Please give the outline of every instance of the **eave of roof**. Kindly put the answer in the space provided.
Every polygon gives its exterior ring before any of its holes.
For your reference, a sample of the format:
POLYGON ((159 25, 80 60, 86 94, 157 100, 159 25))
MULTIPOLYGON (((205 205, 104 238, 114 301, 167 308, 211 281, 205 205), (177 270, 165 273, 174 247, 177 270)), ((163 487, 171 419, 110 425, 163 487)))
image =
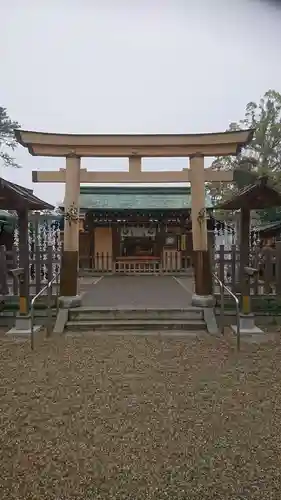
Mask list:
POLYGON ((29 210, 53 210, 54 206, 40 199, 33 194, 32 190, 11 182, 4 179, 0 177, 0 191, 2 194, 2 198, 0 201, 0 208, 14 210, 26 208, 29 210))
POLYGON ((86 186, 80 185, 80 195, 89 194, 93 195, 98 194, 112 194, 116 195, 125 194, 133 194, 131 195, 140 194, 157 194, 174 195, 172 194, 181 195, 191 195, 191 186, 127 186, 86 186))
POLYGON ((281 206, 281 194, 274 188, 267 183, 268 179, 266 176, 259 178, 256 183, 248 186, 242 189, 235 195, 228 200, 215 206, 214 209, 231 210, 237 210, 244 208, 251 210, 257 210, 274 207, 281 206))
POLYGON ((279 229, 281 228, 281 220, 279 221, 277 221, 265 223, 263 224, 257 225, 250 230, 253 232, 268 232, 279 229))
MULTIPOLYGON (((98 192, 82 192, 80 195, 80 206, 82 210, 99 211, 156 211, 186 211, 191 209, 191 195, 188 189, 176 190, 171 191, 163 189, 159 191, 151 190, 134 190, 110 191, 106 190, 98 192)), ((213 207, 210 196, 206 195, 206 208, 210 209, 213 207)))

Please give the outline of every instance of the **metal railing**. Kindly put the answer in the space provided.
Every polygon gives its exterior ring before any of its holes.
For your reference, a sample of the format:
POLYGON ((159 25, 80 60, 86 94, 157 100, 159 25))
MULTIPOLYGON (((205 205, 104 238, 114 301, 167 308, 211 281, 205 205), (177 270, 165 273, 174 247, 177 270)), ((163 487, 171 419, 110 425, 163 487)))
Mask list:
POLYGON ((213 277, 218 284, 220 288, 220 301, 221 299, 220 308, 220 323, 221 333, 224 334, 225 312, 224 291, 225 291, 234 299, 235 303, 236 312, 237 338, 237 350, 240 351, 241 338, 240 331, 240 306, 238 297, 223 283, 215 273, 213 273, 213 277))
POLYGON ((30 312, 31 322, 31 334, 30 341, 31 349, 34 350, 34 309, 35 303, 39 297, 41 297, 47 289, 47 336, 50 336, 52 327, 52 286, 56 280, 56 311, 58 314, 58 296, 59 284, 58 279, 60 275, 60 271, 55 274, 52 278, 33 298, 31 302, 30 312))

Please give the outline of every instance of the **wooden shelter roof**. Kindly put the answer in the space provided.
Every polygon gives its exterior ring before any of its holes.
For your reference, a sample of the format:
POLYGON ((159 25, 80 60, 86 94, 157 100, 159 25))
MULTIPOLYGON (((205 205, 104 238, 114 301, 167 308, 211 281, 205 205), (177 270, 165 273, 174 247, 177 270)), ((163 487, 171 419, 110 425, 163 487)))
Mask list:
POLYGON ((0 209, 9 210, 20 210, 24 209, 31 210, 51 210, 55 208, 48 203, 40 199, 34 195, 32 190, 16 184, 6 180, 0 177, 0 209))
POLYGON ((258 210, 273 207, 281 206, 281 193, 273 187, 268 184, 268 177, 264 176, 257 179, 255 183, 245 187, 232 197, 224 202, 217 205, 214 209, 233 210, 244 209, 254 210, 258 210))
POLYGON ((252 228, 251 231, 252 232, 257 232, 260 234, 265 234, 277 232, 281 229, 281 220, 278 221, 270 222, 269 222, 262 224, 257 225, 252 228))

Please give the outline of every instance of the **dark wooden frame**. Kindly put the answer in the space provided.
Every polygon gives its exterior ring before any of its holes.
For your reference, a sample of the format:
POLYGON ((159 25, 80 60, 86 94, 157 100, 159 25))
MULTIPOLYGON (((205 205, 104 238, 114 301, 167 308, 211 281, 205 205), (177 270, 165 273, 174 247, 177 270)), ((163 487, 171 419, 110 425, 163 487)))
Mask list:
POLYGON ((249 280, 246 275, 244 269, 249 265, 250 243, 250 237, 251 233, 250 226, 250 214, 251 210, 260 210, 274 207, 281 206, 281 193, 269 184, 267 176, 262 176, 254 183, 241 189, 237 194, 219 205, 215 208, 222 210, 240 210, 240 274, 239 278, 241 295, 248 296, 250 292, 249 280))
POLYGON ((29 308, 29 256, 28 233, 28 212, 32 210, 54 210, 53 206, 35 196, 32 190, 28 189, 4 179, 0 177, 0 209, 9 210, 17 212, 18 219, 19 239, 19 267, 24 269, 24 274, 20 282, 20 296, 25 298, 26 313, 29 308))

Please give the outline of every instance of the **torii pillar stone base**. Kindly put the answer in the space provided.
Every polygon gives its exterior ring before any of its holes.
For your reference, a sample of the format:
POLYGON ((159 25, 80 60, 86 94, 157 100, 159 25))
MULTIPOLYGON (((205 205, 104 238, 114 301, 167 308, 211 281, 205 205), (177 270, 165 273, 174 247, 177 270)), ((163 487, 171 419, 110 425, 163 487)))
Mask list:
MULTIPOLYGON (((245 314, 241 313, 240 316, 240 335, 248 335, 265 334, 263 333, 265 332, 255 325, 255 321, 254 320, 255 318, 253 313, 245 314)), ((237 325, 231 325, 231 328, 234 333, 237 334, 237 325)))
MULTIPOLYGON (((29 337, 31 334, 31 319, 30 315, 17 315, 16 318, 15 325, 5 334, 10 336, 29 337)), ((38 333, 40 329, 44 328, 43 327, 42 325, 35 325, 34 324, 33 329, 34 334, 38 333)))

